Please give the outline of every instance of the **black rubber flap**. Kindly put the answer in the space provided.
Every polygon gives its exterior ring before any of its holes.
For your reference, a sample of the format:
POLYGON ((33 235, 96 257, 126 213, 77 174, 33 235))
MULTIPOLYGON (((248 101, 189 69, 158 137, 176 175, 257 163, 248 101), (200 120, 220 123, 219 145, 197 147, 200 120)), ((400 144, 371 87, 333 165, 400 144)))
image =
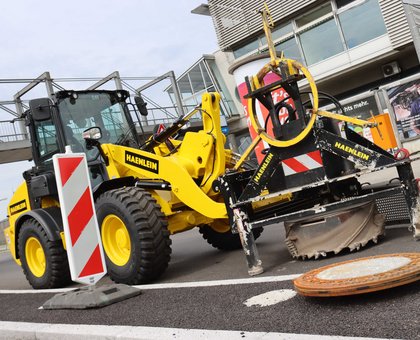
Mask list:
POLYGON ((109 284, 111 285, 93 286, 87 286, 71 291, 57 294, 43 304, 43 309, 85 309, 100 308, 141 294, 141 290, 124 284, 109 284))

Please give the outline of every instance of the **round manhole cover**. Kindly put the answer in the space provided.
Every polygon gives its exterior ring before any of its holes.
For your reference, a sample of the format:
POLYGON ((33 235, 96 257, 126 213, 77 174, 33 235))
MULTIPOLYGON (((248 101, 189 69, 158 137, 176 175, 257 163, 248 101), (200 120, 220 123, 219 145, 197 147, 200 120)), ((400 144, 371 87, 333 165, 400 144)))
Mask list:
POLYGON ((337 263, 316 269, 302 275, 294 281, 294 285, 297 292, 302 295, 309 296, 341 296, 359 294, 382 290, 410 283, 420 279, 420 253, 402 253, 400 254, 392 254, 369 257, 337 263))

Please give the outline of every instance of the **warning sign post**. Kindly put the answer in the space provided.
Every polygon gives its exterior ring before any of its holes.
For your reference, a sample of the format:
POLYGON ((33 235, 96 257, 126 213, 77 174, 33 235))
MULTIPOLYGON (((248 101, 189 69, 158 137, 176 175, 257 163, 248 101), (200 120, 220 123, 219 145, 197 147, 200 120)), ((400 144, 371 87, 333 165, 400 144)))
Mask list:
POLYGON ((91 285, 99 281, 106 273, 106 266, 94 204, 91 188, 86 158, 85 154, 68 152, 65 154, 57 154, 53 156, 53 161, 60 205, 62 215, 65 240, 72 280, 76 282, 91 285))

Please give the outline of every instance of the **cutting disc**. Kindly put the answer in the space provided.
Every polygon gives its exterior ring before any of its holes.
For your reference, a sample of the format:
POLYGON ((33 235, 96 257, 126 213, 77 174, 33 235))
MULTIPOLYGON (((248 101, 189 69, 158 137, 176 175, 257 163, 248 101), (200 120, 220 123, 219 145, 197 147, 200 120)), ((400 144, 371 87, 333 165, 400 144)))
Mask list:
POLYGON ((333 264, 316 269, 304 274, 298 278, 294 280, 294 285, 297 292, 301 295, 323 297, 353 295, 377 291, 394 287, 410 283, 420 279, 420 253, 402 253, 398 254, 388 254, 357 259, 333 264))

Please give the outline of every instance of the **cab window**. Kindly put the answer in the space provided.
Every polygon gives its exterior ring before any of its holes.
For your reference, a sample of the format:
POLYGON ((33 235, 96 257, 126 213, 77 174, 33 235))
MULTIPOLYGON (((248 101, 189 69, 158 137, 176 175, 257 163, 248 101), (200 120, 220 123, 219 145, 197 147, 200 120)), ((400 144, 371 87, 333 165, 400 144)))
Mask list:
POLYGON ((37 147, 39 159, 42 163, 52 159, 51 158, 53 155, 59 152, 59 147, 56 136, 57 135, 56 128, 51 120, 47 120, 45 121, 38 121, 34 122, 35 126, 35 130, 37 142, 38 143, 37 147))

